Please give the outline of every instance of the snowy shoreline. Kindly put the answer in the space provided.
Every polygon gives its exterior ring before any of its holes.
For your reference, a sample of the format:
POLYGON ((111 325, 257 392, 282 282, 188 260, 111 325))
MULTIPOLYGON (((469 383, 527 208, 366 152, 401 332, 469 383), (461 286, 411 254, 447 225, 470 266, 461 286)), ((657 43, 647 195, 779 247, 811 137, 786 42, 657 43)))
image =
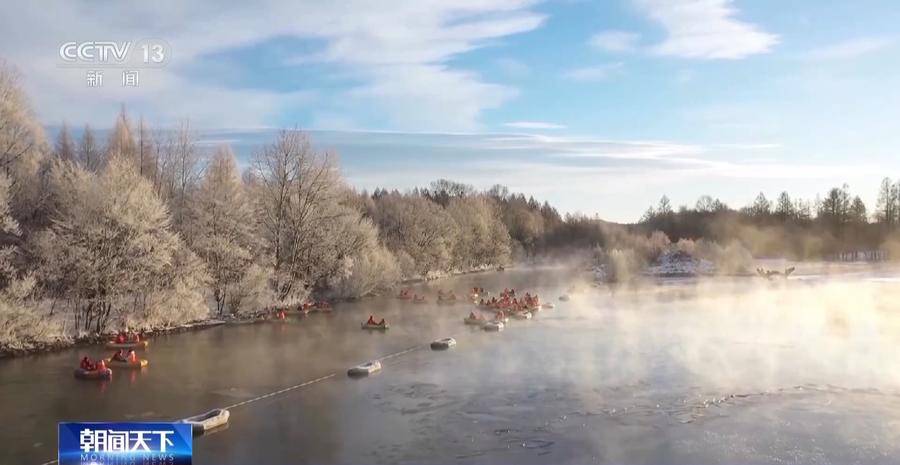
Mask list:
MULTIPOLYGON (((36 344, 32 347, 25 349, 9 349, 0 351, 0 360, 35 355, 47 354, 73 348, 102 345, 116 336, 115 332, 96 334, 36 344)), ((272 317, 272 311, 263 310, 242 317, 226 318, 213 317, 167 328, 157 328, 145 331, 145 335, 152 336, 202 330, 223 325, 236 325, 253 324, 265 321, 272 317)), ((425 283, 453 277, 477 273, 496 272, 496 265, 485 265, 462 271, 456 270, 444 273, 433 273, 426 277, 420 277, 401 281, 398 285, 425 283)), ((361 298, 364 299, 379 296, 371 295, 361 298)), ((355 299, 340 299, 337 301, 349 301, 355 299)))

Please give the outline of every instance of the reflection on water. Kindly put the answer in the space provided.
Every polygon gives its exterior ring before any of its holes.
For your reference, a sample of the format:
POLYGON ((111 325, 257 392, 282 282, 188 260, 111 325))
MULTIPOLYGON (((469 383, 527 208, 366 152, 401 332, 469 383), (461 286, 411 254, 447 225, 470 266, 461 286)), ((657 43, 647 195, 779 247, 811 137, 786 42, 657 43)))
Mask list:
POLYGON ((895 270, 854 268, 837 277, 820 270, 773 282, 756 279, 667 280, 647 286, 594 289, 586 285, 566 303, 555 300, 575 282, 574 274, 558 270, 527 270, 467 276, 431 284, 430 292, 452 287, 459 293, 476 284, 494 290, 510 287, 535 291, 558 305, 528 321, 511 321, 505 332, 487 333, 461 324, 469 306, 411 305, 388 297, 337 305, 335 313, 288 317, 288 321, 228 326, 155 338, 147 355, 152 364, 142 371, 116 371, 111 382, 94 383, 72 380, 71 371, 81 355, 102 355, 97 347, 0 362, 0 396, 6 421, 0 428, 0 463, 41 463, 55 456, 55 422, 65 420, 148 420, 180 418, 233 404, 230 427, 195 440, 195 460, 197 464, 380 463, 886 463, 900 457, 900 321, 897 315, 898 290, 895 270), (358 381, 345 377, 346 368, 385 355, 383 372, 358 381), (357 325, 371 314, 386 318, 392 328, 385 332, 364 332, 357 325), (427 342, 452 335, 459 344, 447 351, 430 351, 427 342), (270 397, 258 397, 287 387, 298 387, 270 397))

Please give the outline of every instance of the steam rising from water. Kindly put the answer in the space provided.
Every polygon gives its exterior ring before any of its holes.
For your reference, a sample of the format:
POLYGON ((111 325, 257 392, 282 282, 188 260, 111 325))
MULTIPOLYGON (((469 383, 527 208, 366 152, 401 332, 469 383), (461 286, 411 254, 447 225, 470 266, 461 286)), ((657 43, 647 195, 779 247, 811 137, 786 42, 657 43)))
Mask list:
MULTIPOLYGON (((900 315, 898 308, 900 285, 876 276, 845 276, 838 278, 823 276, 771 281, 743 278, 728 278, 615 288, 604 288, 574 294, 565 311, 570 317, 579 319, 579 337, 609 338, 609 344, 599 344, 600 351, 575 350, 564 364, 579 371, 596 372, 598 379, 625 377, 667 378, 671 382, 738 390, 776 388, 807 383, 819 383, 850 387, 898 389, 900 385, 900 315), (653 360, 666 360, 666 366, 657 366, 653 360)), ((543 324, 555 324, 552 319, 543 324)))

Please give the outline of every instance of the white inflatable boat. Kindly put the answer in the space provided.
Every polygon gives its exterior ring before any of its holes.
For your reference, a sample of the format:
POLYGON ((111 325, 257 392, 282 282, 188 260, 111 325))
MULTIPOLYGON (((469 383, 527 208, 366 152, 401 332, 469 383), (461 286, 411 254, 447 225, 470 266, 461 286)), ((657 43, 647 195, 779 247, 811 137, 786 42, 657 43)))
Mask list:
POLYGON ((466 317, 463 322, 467 325, 471 325, 482 326, 485 324, 486 320, 483 318, 476 318, 466 317))
POLYGON ((504 323, 497 321, 488 321, 483 325, 483 329, 486 331, 502 331, 504 328, 504 323))
POLYGON ((375 360, 358 365, 349 369, 348 371, 348 375, 353 377, 362 376, 367 376, 373 373, 381 370, 382 366, 379 361, 375 360))
POLYGON ((455 339, 451 337, 440 339, 431 342, 431 350, 445 350, 456 345, 455 339))
POLYGON ((186 423, 191 425, 194 434, 202 434, 216 428, 222 427, 227 424, 230 416, 229 410, 224 409, 214 409, 206 413, 186 418, 179 421, 179 423, 186 423))

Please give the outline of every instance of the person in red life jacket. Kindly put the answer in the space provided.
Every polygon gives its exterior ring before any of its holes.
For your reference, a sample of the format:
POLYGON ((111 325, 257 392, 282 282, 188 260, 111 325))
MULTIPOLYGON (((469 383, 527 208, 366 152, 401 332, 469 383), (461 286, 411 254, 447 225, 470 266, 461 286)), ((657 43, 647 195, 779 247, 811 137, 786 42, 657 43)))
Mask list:
POLYGON ((124 349, 120 349, 112 356, 113 360, 124 362, 128 360, 127 359, 126 354, 124 349))
POLYGON ((384 326, 386 323, 384 318, 382 318, 377 324, 380 326, 384 326))
POLYGON ((135 350, 131 349, 132 350, 129 350, 127 358, 129 362, 133 363, 137 363, 137 358, 135 350))
POLYGON ((96 369, 96 367, 92 361, 89 357, 86 356, 81 360, 80 364, 80 368, 87 371, 92 371, 96 369))
POLYGON ((126 342, 126 338, 124 333, 123 332, 119 332, 116 336, 115 341, 117 344, 123 344, 126 342))
POLYGON ((373 315, 370 315, 368 320, 366 324, 369 325, 376 325, 379 324, 375 322, 374 317, 373 315))
POLYGON ((96 365, 91 364, 95 370, 98 370, 103 371, 107 369, 106 362, 106 361, 101 358, 96 364, 96 365))
POLYGON ((478 319, 478 318, 474 312, 470 312, 469 319, 478 319))

